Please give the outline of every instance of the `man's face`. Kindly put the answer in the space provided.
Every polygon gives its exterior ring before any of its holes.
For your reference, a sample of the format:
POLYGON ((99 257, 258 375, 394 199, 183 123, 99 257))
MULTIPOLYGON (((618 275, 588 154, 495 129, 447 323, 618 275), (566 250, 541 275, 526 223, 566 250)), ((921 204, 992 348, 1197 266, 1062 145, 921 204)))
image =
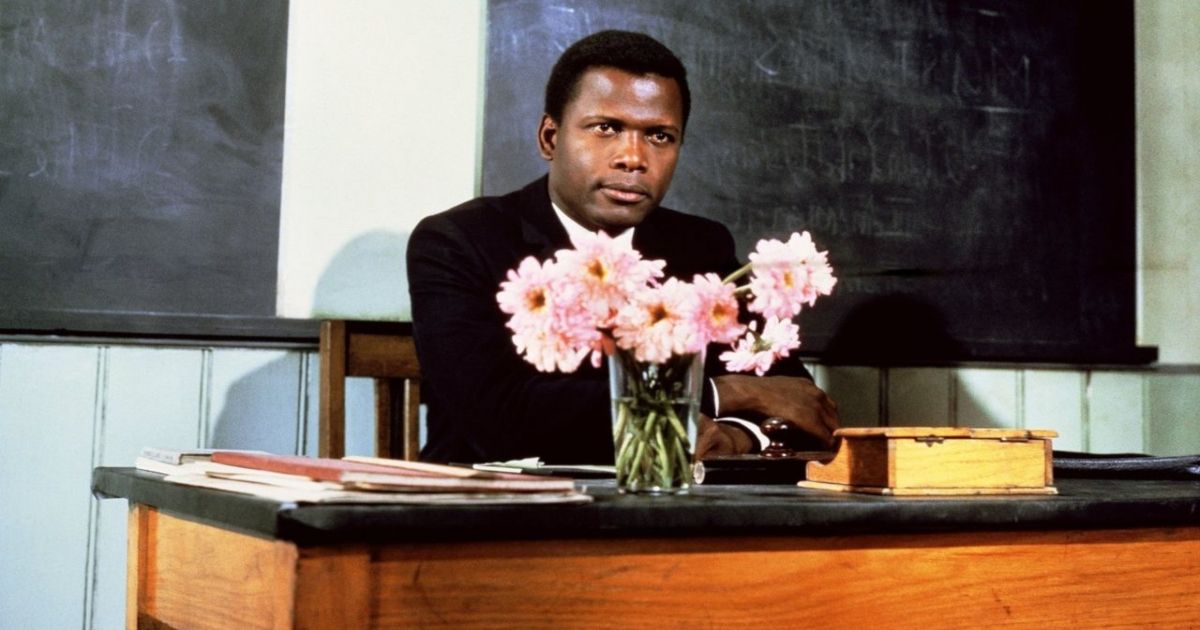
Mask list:
POLYGON ((540 153, 549 163, 549 192, 554 203, 577 222, 592 231, 602 229, 613 234, 639 224, 660 202, 666 193, 678 159, 683 127, 681 95, 677 81, 656 75, 635 75, 608 66, 589 69, 579 80, 574 97, 567 104, 559 122, 543 115, 538 135, 540 153))

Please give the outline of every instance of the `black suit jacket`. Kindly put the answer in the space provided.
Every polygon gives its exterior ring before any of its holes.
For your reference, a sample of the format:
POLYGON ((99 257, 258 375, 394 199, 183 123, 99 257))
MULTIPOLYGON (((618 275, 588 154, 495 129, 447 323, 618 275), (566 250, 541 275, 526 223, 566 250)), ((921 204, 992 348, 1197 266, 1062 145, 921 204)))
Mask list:
MULTIPOLYGON (((528 255, 544 261, 559 249, 570 247, 569 237, 552 209, 545 177, 505 196, 479 198, 422 220, 411 235, 406 253, 415 340, 422 373, 422 397, 427 406, 427 442, 420 456, 429 461, 478 462, 537 456, 549 462, 611 463, 613 454, 606 367, 594 368, 586 360, 575 374, 541 373, 518 356, 495 298, 502 280, 528 255)), ((686 279, 703 272, 726 274, 738 268, 733 238, 725 227, 713 221, 659 207, 635 229, 634 245, 645 258, 666 260, 666 274, 686 279)))

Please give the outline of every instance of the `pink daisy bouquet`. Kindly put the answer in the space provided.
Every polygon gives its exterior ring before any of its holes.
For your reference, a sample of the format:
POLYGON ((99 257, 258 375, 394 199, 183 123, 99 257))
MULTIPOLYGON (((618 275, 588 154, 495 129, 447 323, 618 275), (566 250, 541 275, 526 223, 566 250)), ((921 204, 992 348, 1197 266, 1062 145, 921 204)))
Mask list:
POLYGON ((689 282, 663 277, 664 261, 643 259, 637 250, 599 231, 542 263, 530 256, 509 272, 496 296, 519 354, 540 371, 574 372, 585 359, 598 367, 606 354, 611 356, 618 483, 622 488, 659 490, 685 488, 690 481, 688 426, 694 426, 697 395, 689 390, 697 388, 705 350, 712 342, 732 346, 719 357, 730 371, 765 373, 773 363, 800 346, 799 327, 793 320, 821 296, 830 294, 836 282, 825 251, 818 251, 808 232, 793 233, 787 241, 761 239, 747 264, 724 279, 712 273, 697 275, 689 282), (742 318, 742 305, 755 318, 747 323, 742 318))

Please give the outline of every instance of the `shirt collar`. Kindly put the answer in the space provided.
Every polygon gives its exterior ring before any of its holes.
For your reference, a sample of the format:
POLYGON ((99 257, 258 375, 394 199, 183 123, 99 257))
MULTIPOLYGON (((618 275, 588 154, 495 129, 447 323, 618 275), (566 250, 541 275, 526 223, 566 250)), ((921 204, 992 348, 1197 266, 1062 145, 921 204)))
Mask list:
MULTIPOLYGON (((577 246, 578 239, 582 236, 589 233, 587 229, 579 224, 567 215, 551 200, 551 205, 558 219, 566 231, 573 246, 577 246)), ((631 247, 635 229, 631 226, 612 238, 623 245, 631 247)))

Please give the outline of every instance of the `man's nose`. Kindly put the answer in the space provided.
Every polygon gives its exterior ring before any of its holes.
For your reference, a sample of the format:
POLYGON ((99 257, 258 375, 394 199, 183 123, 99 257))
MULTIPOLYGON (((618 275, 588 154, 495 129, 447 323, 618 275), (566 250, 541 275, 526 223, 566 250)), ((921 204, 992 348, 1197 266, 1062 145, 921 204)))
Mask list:
POLYGON ((627 171, 645 171, 647 166, 646 161, 646 148, 644 139, 639 133, 632 131, 626 131, 620 134, 612 162, 614 168, 627 171))

